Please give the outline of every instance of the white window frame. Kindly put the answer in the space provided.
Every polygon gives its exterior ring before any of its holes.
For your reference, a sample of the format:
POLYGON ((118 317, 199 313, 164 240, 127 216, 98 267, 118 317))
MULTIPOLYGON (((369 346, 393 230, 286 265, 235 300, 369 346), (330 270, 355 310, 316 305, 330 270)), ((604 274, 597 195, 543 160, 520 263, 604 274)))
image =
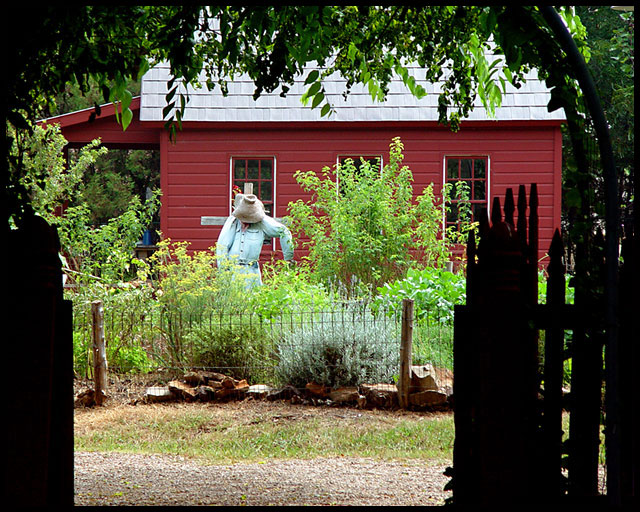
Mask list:
MULTIPOLYGON (((268 213, 270 217, 277 219, 277 215, 276 211, 277 207, 277 159, 275 155, 265 155, 259 156, 259 153, 250 153, 246 154, 237 154, 229 156, 229 186, 228 193, 229 215, 232 213, 233 195, 234 172, 234 160, 238 159, 249 160, 266 160, 271 159, 273 162, 273 166, 272 171, 273 175, 272 179, 273 185, 272 195, 273 195, 272 211, 268 213)), ((275 239, 271 239, 271 244, 272 250, 276 251, 275 243, 275 239)))
MULTIPOLYGON (((442 183, 443 189, 447 181, 447 162, 448 158, 459 159, 487 158, 486 181, 486 198, 488 219, 490 219, 491 199, 491 158, 490 154, 472 153, 453 153, 449 154, 444 154, 442 161, 442 183)), ((443 202, 442 209, 442 219, 443 233, 446 233, 446 215, 445 206, 443 202)))

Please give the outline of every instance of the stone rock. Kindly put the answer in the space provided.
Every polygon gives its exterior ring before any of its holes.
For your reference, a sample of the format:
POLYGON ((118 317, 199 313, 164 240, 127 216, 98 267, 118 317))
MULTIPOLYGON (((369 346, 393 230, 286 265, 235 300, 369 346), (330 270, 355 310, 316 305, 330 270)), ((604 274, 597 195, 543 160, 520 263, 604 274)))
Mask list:
POLYGON ((238 381, 229 377, 222 381, 222 386, 218 389, 216 389, 214 395, 215 399, 224 400, 226 399, 243 397, 250 387, 245 379, 238 381))
POLYGON ((197 386, 205 384, 206 382, 205 378, 203 374, 199 372, 188 372, 183 377, 185 382, 192 387, 197 387, 197 386))
POLYGON ((432 390, 442 392, 448 395, 452 395, 453 385, 453 374, 449 369, 435 367, 431 364, 419 366, 411 366, 411 372, 410 393, 415 393, 432 390))
POLYGON ((201 385, 196 388, 196 395, 199 401, 212 401, 215 397, 216 388, 209 386, 205 385, 201 385))
POLYGON ((366 400, 366 406, 369 407, 392 408, 398 406, 398 396, 397 387, 392 384, 365 384, 361 386, 361 390, 366 400))
POLYGON ((316 382, 311 382, 306 384, 306 388, 308 392, 309 392, 314 396, 320 398, 328 398, 330 390, 324 385, 315 383, 316 382))
POLYGON ((435 406, 444 404, 447 402, 448 396, 447 394, 439 391, 433 390, 426 390, 420 392, 409 394, 409 404, 420 407, 435 406))
MULTIPOLYGON (((98 404, 96 400, 95 389, 90 388, 82 392, 77 395, 74 401, 74 407, 92 407, 98 404)), ((105 401, 109 399, 109 395, 103 390, 101 390, 102 398, 101 404, 105 404, 105 401)))
POLYGON ((174 380, 168 383, 168 387, 171 393, 178 398, 180 398, 188 401, 192 401, 197 398, 197 394, 196 389, 191 387, 187 384, 177 380, 174 380))
POLYGON ((147 388, 145 395, 145 401, 153 403, 168 401, 175 397, 171 392, 168 386, 154 386, 147 388))
POLYGON ((74 407, 93 407, 95 404, 95 391, 92 389, 87 389, 76 396, 74 403, 74 407))
POLYGON ((272 388, 266 385, 260 384, 256 385, 250 385, 246 393, 248 397, 258 398, 263 399, 261 398, 266 398, 268 394, 272 391, 272 388))
POLYGON ((454 379, 452 371, 446 368, 440 368, 436 367, 435 370, 440 390, 445 392, 450 396, 453 392, 453 381, 454 379))
POLYGON ((230 378, 223 374, 217 372, 207 371, 192 371, 185 373, 183 380, 192 387, 196 387, 200 385, 205 385, 214 387, 226 379, 230 378))
POLYGON ((360 394, 357 387, 350 386, 346 387, 341 387, 337 389, 333 390, 329 392, 329 398, 334 402, 338 403, 357 402, 358 398, 360 394))
POLYGON ((412 393, 429 390, 438 390, 439 385, 436 379, 435 371, 432 364, 428 364, 420 366, 411 366, 410 394, 412 393))
POLYGON ((270 401, 281 400, 281 399, 288 400, 298 399, 302 400, 302 397, 298 389, 291 385, 287 385, 280 389, 272 390, 265 398, 270 401))
POLYGON ((226 377, 227 376, 221 373, 215 372, 210 371, 212 372, 202 372, 203 375, 206 381, 221 381, 225 379, 226 377))
POLYGON ((235 390, 244 393, 246 393, 250 387, 245 379, 243 379, 239 381, 235 381, 234 386, 235 390))
POLYGON ((236 385, 236 383, 235 379, 231 378, 232 377, 225 376, 221 381, 222 388, 229 389, 234 389, 236 385))

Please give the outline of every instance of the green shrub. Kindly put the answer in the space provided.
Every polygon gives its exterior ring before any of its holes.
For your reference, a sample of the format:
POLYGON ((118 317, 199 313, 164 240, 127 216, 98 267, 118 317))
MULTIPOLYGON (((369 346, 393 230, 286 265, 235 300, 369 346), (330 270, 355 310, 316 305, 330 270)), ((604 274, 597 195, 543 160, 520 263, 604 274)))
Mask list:
POLYGON ((73 363, 74 367, 74 372, 77 376, 86 377, 90 376, 91 354, 91 341, 86 333, 79 331, 73 331, 73 355, 74 359, 73 363))
POLYGON ((218 268, 214 248, 204 251, 193 251, 189 249, 190 242, 174 242, 169 239, 158 242, 158 250, 151 256, 152 270, 155 280, 156 295, 159 305, 169 312, 178 312, 183 316, 187 317, 214 310, 236 311, 245 309, 247 292, 240 280, 234 278, 232 264, 227 268, 218 268))
POLYGON ((387 282, 403 278, 408 270, 418 262, 431 266, 442 266, 453 257, 451 250, 474 224, 469 222, 467 217, 461 219, 461 232, 448 231, 446 236, 442 236, 444 214, 451 208, 449 198, 455 193, 459 206, 468 204, 468 193, 464 194, 465 184, 443 187, 442 196, 435 196, 432 183, 414 199, 412 171, 403 164, 403 145, 398 137, 391 141, 387 164, 381 169, 369 160, 362 159, 359 165, 348 159, 333 168, 325 167, 320 174, 313 171, 298 171, 295 176, 302 189, 311 195, 312 199, 306 202, 300 200, 290 203, 288 219, 293 233, 302 241, 315 275, 321 282, 345 291, 352 297, 368 293, 387 282))
POLYGON ((116 335, 107 345, 106 349, 107 353, 107 361, 109 369, 121 374, 132 373, 147 373, 157 366, 150 358, 145 350, 139 342, 127 343, 123 343, 116 335))
POLYGON ((292 310, 320 310, 331 303, 331 295, 321 283, 315 283, 308 265, 302 263, 292 268, 288 263, 280 260, 264 264, 262 271, 263 286, 252 289, 252 293, 248 298, 251 304, 250 309, 266 319, 275 320, 281 315, 292 310))
POLYGON ((375 300, 376 305, 385 307, 397 313, 401 307, 402 299, 412 299, 414 303, 414 315, 419 320, 429 320, 444 324, 452 325, 454 314, 454 306, 458 304, 464 304, 466 299, 466 280, 463 275, 454 273, 438 268, 426 268, 421 270, 411 269, 407 272, 407 277, 391 283, 387 283, 378 288, 378 295, 375 300))
POLYGON ((191 366, 210 369, 224 373, 238 379, 246 379, 251 383, 258 383, 268 375, 266 369, 270 369, 274 366, 272 346, 268 336, 258 323, 247 323, 249 312, 242 322, 237 322, 240 317, 233 320, 238 323, 231 325, 225 325, 228 318, 222 317, 220 323, 212 319, 215 325, 203 323, 192 329, 184 338, 184 350, 189 353, 191 366))
POLYGON ((376 317, 361 305, 353 304, 335 311, 325 311, 315 316, 311 322, 297 326, 289 332, 284 333, 278 345, 278 365, 276 371, 279 381, 301 388, 312 382, 330 387, 353 386, 365 383, 393 382, 393 378, 398 375, 399 351, 399 339, 396 323, 381 315, 376 317))
POLYGON ((104 330, 108 362, 109 366, 118 372, 121 365, 127 372, 136 371, 148 371, 151 363, 144 360, 148 358, 142 344, 149 344, 152 336, 150 319, 155 305, 151 287, 142 282, 131 282, 108 285, 97 281, 92 283, 65 290, 65 298, 73 301, 74 333, 74 370, 78 375, 89 376, 91 369, 92 334, 91 315, 92 302, 98 300, 102 302, 104 314, 104 330))

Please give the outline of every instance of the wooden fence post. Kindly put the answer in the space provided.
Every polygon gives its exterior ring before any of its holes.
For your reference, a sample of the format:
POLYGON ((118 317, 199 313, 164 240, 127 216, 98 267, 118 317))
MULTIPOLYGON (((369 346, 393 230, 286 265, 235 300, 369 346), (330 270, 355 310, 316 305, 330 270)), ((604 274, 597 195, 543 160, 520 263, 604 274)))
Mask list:
POLYGON ((95 388, 95 401, 97 405, 102 405, 104 395, 107 389, 107 363, 104 333, 104 311, 102 302, 100 300, 92 301, 92 319, 94 382, 95 388))
POLYGON ((412 299, 403 299, 401 340, 400 355, 400 374, 398 382, 398 394, 399 404, 401 408, 407 408, 409 404, 409 394, 412 358, 412 344, 413 322, 414 303, 412 299))

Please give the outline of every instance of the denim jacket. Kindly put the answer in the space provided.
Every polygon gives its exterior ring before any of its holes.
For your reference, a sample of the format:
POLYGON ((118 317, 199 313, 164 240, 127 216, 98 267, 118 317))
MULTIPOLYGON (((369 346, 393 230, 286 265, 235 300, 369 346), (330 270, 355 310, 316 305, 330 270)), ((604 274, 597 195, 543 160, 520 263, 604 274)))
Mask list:
POLYGON ((234 263, 253 267, 257 265, 265 237, 279 238, 285 261, 293 260, 292 236, 288 228, 269 216, 265 216, 263 220, 257 223, 251 224, 243 231, 242 222, 231 215, 226 221, 219 235, 216 250, 218 265, 225 258, 229 257, 234 259, 234 263))

